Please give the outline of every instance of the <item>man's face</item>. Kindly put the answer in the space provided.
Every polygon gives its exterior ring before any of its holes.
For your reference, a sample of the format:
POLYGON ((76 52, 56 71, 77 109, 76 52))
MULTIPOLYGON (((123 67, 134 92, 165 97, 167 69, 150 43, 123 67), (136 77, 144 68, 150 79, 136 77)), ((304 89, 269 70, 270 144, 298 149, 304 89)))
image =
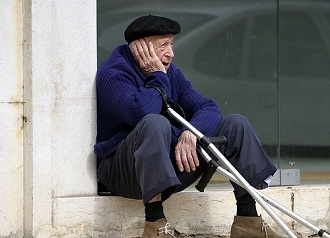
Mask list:
POLYGON ((171 62, 174 57, 173 46, 174 39, 174 35, 170 34, 168 35, 152 36, 144 38, 148 41, 146 42, 151 41, 154 47, 155 52, 158 57, 164 66, 166 70, 167 71, 170 66, 171 62))

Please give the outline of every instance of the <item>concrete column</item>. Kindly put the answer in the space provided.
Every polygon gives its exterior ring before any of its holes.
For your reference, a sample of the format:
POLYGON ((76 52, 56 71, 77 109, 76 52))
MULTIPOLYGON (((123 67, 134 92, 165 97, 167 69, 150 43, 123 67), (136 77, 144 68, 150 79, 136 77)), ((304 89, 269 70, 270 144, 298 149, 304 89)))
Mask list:
POLYGON ((32 237, 40 226, 47 224, 51 224, 52 188, 51 141, 52 137, 51 124, 52 117, 51 113, 52 95, 51 85, 52 73, 51 44, 51 1, 32 1, 28 0, 23 2, 24 32, 24 116, 25 119, 24 124, 24 233, 25 237, 32 237))
POLYGON ((0 238, 9 235, 22 237, 23 217, 23 132, 22 128, 23 102, 23 87, 22 64, 22 9, 20 0, 2 0, 0 3, 0 43, 0 79, 1 83, 0 88, 0 195, 0 238))
POLYGON ((26 0, 23 5, 24 13, 24 135, 24 231, 25 237, 36 236, 40 230, 51 229, 52 225, 53 206, 52 202, 54 198, 59 197, 92 195, 96 193, 95 170, 95 159, 92 152, 92 146, 95 140, 95 91, 93 86, 96 69, 96 2, 92 0, 86 1, 82 0, 76 1, 26 0))

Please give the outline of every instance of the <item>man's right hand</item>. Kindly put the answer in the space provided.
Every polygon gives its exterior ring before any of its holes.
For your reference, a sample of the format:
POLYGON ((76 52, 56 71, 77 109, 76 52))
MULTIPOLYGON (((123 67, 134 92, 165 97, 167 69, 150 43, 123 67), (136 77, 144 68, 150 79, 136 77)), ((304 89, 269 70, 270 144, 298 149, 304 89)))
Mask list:
POLYGON ((166 73, 165 67, 164 66, 156 54, 153 45, 151 41, 147 41, 143 38, 133 41, 129 46, 131 51, 134 57, 140 68, 144 73, 145 75, 149 75, 149 74, 157 71, 161 71, 165 73, 166 73))

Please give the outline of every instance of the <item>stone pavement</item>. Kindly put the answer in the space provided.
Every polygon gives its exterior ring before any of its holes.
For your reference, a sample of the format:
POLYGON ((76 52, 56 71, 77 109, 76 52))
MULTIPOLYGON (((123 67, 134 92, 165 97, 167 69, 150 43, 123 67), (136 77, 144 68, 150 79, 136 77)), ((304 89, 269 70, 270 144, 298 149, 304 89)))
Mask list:
POLYGON ((184 236, 186 235, 182 236, 182 235, 178 237, 193 238, 216 238, 214 237, 220 238, 218 237, 225 238, 229 238, 229 236, 224 236, 208 235, 204 235, 200 234, 202 235, 192 235, 184 236))

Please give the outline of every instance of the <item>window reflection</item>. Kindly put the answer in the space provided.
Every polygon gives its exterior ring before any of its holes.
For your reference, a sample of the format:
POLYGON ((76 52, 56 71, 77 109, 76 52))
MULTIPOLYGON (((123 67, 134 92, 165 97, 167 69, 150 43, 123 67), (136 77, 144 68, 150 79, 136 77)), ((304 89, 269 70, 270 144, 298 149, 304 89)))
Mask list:
POLYGON ((123 31, 130 22, 138 16, 151 13, 170 17, 180 22, 183 31, 176 38, 174 45, 175 57, 174 63, 179 66, 195 87, 207 96, 215 100, 225 115, 231 113, 242 113, 253 123, 267 151, 280 168, 300 168, 302 172, 302 180, 308 181, 319 180, 330 180, 330 93, 330 1, 291 1, 275 0, 253 1, 183 0, 153 1, 141 1, 98 0, 98 64, 109 56, 113 48, 124 43, 123 31))

